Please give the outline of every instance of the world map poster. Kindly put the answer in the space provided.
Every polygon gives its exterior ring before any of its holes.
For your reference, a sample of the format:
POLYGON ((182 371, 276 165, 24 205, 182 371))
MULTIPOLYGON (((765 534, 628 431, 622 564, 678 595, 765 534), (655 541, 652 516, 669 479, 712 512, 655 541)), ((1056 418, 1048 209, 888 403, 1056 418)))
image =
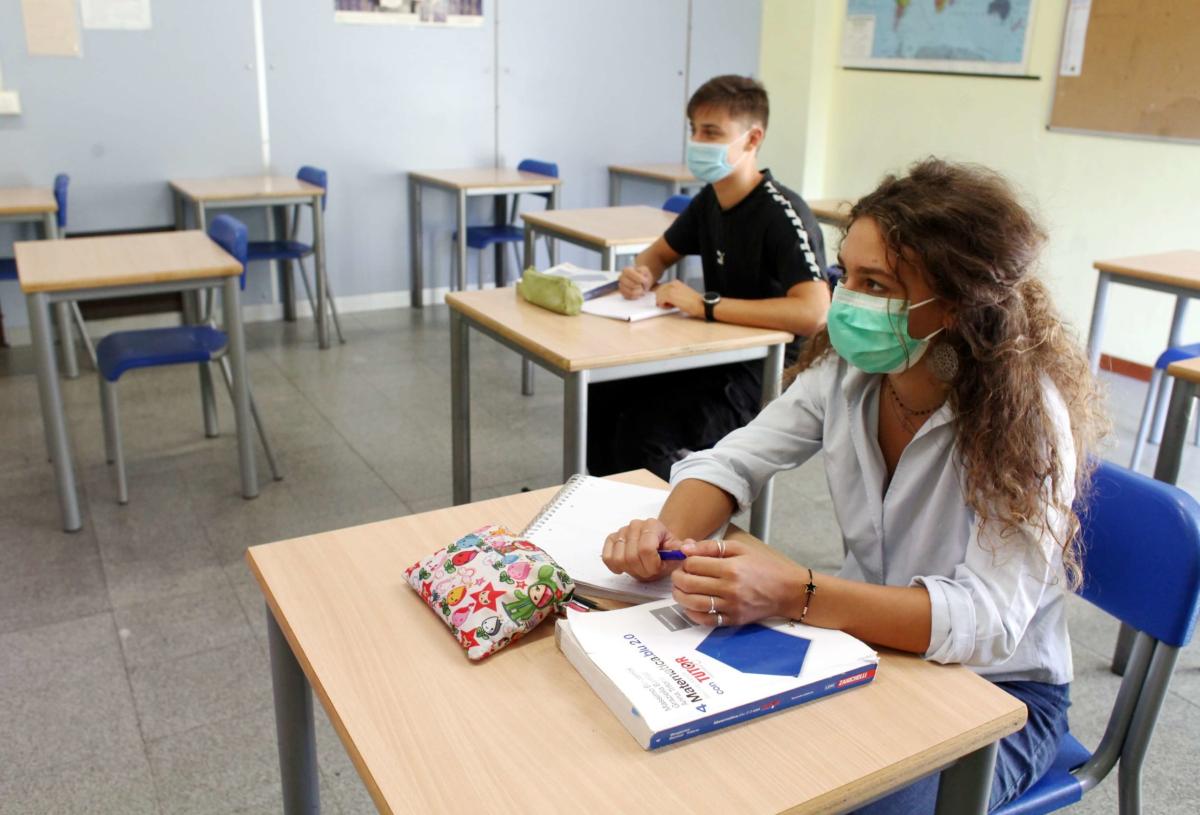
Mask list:
POLYGON ((1027 74, 1030 45, 1030 32, 1035 0, 848 0, 842 47, 842 67, 892 70, 1016 75, 1027 74))

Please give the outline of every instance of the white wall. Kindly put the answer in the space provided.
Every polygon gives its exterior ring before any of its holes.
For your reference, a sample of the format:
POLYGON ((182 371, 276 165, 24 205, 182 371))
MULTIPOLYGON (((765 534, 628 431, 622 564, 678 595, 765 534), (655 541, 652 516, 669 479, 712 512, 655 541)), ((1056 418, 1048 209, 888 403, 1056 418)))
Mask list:
MULTIPOLYGON (((846 0, 764 0, 762 66, 775 106, 790 98, 804 108, 772 133, 767 145, 773 158, 785 153, 796 166, 802 163, 805 195, 854 197, 870 190, 881 175, 928 155, 979 162, 1003 172, 1024 190, 1050 230, 1051 240, 1043 259, 1047 278, 1065 315, 1086 335, 1095 288, 1093 260, 1200 246, 1200 146, 1051 132, 1046 130, 1067 0, 1039 0, 1033 29, 1031 73, 1042 78, 1029 80, 851 71, 836 67, 846 0)), ((1149 365, 1164 347, 1173 303, 1169 296, 1131 289, 1113 290, 1104 352, 1149 365)), ((1200 309, 1195 309, 1185 339, 1200 340, 1200 309)))
MULTIPOLYGON (((483 28, 459 30, 335 24, 332 0, 262 0, 272 172, 291 175, 303 163, 320 165, 331 173, 328 211, 329 273, 338 295, 358 307, 405 303, 409 277, 405 173, 412 169, 509 164, 529 155, 560 162, 564 206, 599 206, 607 203, 606 165, 615 161, 681 161, 686 93, 714 72, 757 69, 762 8, 759 0, 486 0, 483 28)), ((76 231, 163 226, 172 221, 166 183, 169 178, 237 175, 261 172, 251 0, 154 3, 153 29, 139 32, 83 31, 83 58, 29 57, 25 47, 19 0, 0 0, 0 63, 6 88, 19 90, 25 112, 21 117, 0 117, 0 185, 48 184, 58 170, 72 173, 71 229, 76 231)), ((445 286, 449 278, 452 204, 429 194, 425 213, 427 286, 445 286)), ((0 300, 13 338, 23 338, 26 314, 16 283, 0 283, 0 300)), ((250 272, 246 302, 267 303, 273 290, 265 269, 250 272)), ((630 185, 628 202, 661 203, 661 191, 630 185)), ((7 254, 18 229, 0 224, 0 253, 7 254)), ((490 201, 472 201, 471 220, 491 219, 490 201)), ((247 217, 253 231, 263 229, 263 219, 247 217)))

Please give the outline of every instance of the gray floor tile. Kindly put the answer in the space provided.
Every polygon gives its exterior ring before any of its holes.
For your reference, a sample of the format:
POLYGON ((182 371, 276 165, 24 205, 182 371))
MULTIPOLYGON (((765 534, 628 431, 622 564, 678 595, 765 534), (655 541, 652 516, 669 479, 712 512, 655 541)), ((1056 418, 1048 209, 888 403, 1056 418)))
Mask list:
POLYGON ((165 815, 207 815, 214 812, 279 813, 281 806, 281 793, 273 714, 268 708, 261 708, 226 717, 173 735, 147 741, 149 759, 165 815))
POLYGON ((100 753, 86 760, 58 766, 45 773, 0 774, 0 815, 44 815, 48 813, 81 813, 133 815, 156 815, 160 812, 148 761, 140 744, 135 747, 119 753, 100 753))
POLYGON ((264 652, 252 637, 225 646, 163 662, 134 666, 129 669, 129 678, 142 731, 148 742, 229 717, 244 716, 271 705, 269 666, 264 652))
POLYGON ((251 635, 251 629, 233 588, 228 585, 215 585, 210 589, 192 594, 181 594, 115 609, 113 613, 127 665, 131 667, 145 666, 241 642, 251 635))
MULTIPOLYGON (((91 550, 76 557, 39 569, 0 576, 0 633, 49 624, 90 615, 109 608, 109 598, 100 558, 91 550)), ((87 532, 81 532, 71 536, 72 541, 79 541, 87 532)))

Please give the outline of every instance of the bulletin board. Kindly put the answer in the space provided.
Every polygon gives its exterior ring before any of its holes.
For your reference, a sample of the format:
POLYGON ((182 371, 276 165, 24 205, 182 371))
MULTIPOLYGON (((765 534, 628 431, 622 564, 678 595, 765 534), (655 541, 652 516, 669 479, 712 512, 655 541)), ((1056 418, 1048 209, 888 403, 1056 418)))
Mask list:
POLYGON ((1155 0, 1149 3, 1120 0, 1069 0, 1064 30, 1063 47, 1050 120, 1050 128, 1175 140, 1200 140, 1200 3, 1195 0, 1155 0))

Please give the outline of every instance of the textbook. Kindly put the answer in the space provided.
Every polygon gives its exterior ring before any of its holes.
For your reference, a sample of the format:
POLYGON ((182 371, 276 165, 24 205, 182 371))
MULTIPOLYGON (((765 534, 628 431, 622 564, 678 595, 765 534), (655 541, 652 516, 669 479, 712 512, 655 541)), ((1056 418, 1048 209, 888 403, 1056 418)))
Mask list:
POLYGON ((672 599, 612 611, 582 613, 571 610, 556 624, 556 641, 566 657, 644 749, 655 749, 826 696, 868 684, 877 675, 878 655, 869 646, 844 632, 813 627, 779 618, 746 625, 715 628, 692 623, 672 599))
POLYGON ((633 520, 657 517, 670 491, 634 485, 583 475, 574 475, 558 492, 525 529, 522 536, 548 553, 573 579, 583 595, 609 598, 629 602, 641 602, 669 597, 672 591, 669 577, 648 584, 626 575, 614 574, 607 569, 601 557, 605 538, 633 520))
POLYGON ((583 269, 571 263, 560 263, 544 271, 543 274, 564 277, 574 282, 579 289, 585 301, 616 291, 619 283, 620 273, 613 271, 591 270, 583 269))
POLYGON ((654 292, 649 292, 639 298, 630 300, 617 293, 584 302, 582 312, 598 316, 632 322, 663 316, 677 312, 678 308, 662 308, 658 306, 654 292))

